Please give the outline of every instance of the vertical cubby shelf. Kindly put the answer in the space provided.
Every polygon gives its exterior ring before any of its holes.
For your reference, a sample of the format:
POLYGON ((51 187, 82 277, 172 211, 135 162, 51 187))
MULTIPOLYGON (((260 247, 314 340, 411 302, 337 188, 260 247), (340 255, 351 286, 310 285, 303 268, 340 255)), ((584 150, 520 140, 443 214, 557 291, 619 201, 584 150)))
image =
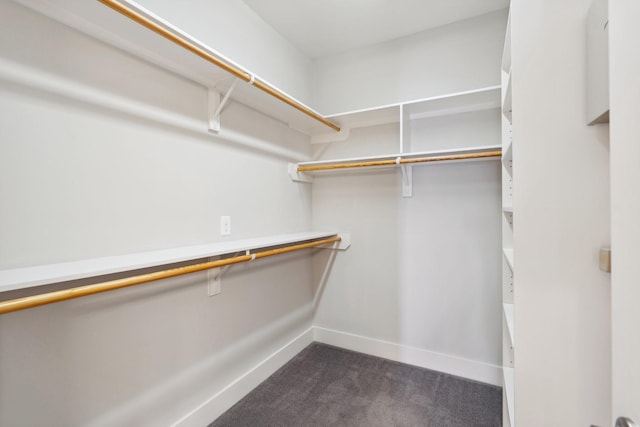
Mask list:
POLYGON ((514 284, 514 265, 513 224, 515 211, 514 206, 513 157, 514 143, 512 135, 512 83, 513 79, 511 63, 511 21, 509 17, 507 26, 501 71, 502 115, 502 212, 503 274, 503 368, 504 372, 503 403, 503 426, 515 427, 515 415, 514 408, 516 364, 514 355, 515 343, 515 327, 514 284))

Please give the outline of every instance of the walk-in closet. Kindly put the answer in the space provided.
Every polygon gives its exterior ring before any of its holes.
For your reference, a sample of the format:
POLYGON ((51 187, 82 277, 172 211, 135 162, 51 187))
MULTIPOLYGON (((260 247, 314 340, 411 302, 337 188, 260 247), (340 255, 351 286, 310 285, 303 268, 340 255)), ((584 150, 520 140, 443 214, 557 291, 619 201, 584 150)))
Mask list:
POLYGON ((640 130, 640 6, 633 0, 448 0, 317 2, 306 0, 0 0, 0 426, 428 426, 432 427, 635 426, 640 420, 640 372, 634 356, 640 351, 638 243, 640 130))

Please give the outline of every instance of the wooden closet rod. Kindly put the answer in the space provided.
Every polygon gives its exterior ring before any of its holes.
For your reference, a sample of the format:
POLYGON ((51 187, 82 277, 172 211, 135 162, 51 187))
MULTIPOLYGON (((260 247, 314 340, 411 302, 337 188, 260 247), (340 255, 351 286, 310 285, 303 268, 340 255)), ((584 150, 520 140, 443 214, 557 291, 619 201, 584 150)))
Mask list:
POLYGON ((182 36, 174 33, 170 31, 148 18, 123 4, 117 0, 97 0, 116 11, 178 45, 246 82, 250 82, 254 86, 272 96, 296 109, 336 131, 340 131, 340 127, 323 117, 319 114, 256 78, 249 73, 213 55, 182 36))
POLYGON ((12 312, 85 296, 146 283, 153 281, 174 277, 191 273, 249 261, 295 251, 333 243, 341 241, 339 236, 311 242, 293 245, 224 259, 181 267, 114 280, 31 296, 0 302, 0 314, 12 312))
POLYGON ((297 171, 302 172, 327 170, 353 168, 380 166, 391 166, 399 164, 407 164, 444 161, 463 160, 484 158, 493 157, 500 157, 502 153, 500 150, 493 151, 447 155, 399 159, 399 160, 394 159, 378 160, 357 162, 343 163, 308 165, 298 166, 297 171))

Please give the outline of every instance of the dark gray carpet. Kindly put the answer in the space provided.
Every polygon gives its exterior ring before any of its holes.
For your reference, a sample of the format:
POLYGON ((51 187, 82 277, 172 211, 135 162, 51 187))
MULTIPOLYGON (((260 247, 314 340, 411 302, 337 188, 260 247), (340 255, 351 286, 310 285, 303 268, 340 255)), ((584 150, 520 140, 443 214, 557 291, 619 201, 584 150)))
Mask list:
POLYGON ((502 425, 502 389, 498 387, 317 343, 313 343, 212 423, 208 427, 239 426, 283 427, 296 426, 400 426, 459 427, 496 427, 502 425))

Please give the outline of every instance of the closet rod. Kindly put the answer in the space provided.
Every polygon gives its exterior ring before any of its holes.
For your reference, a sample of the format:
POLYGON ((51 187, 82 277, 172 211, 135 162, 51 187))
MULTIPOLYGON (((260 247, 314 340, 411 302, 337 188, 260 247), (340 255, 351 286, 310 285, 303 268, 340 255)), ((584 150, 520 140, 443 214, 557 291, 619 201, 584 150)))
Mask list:
POLYGON ((235 76, 251 84, 266 93, 272 96, 296 109, 336 131, 340 131, 340 127, 328 120, 309 108, 295 100, 281 93, 277 90, 263 82, 259 80, 254 76, 230 63, 219 58, 203 49, 183 36, 174 33, 165 28, 117 0, 97 0, 116 11, 178 45, 235 76))
POLYGON ((391 166, 399 164, 407 164, 444 161, 463 160, 484 158, 501 156, 501 149, 494 151, 471 153, 425 157, 409 158, 404 158, 381 160, 345 163, 323 164, 302 166, 298 166, 297 171, 302 172, 327 170, 379 166, 391 166))
POLYGON ((85 296, 132 286, 154 281, 183 275, 191 273, 225 266, 295 251, 329 244, 341 241, 341 237, 335 237, 258 252, 224 259, 186 266, 114 280, 41 294, 0 302, 0 314, 12 312, 85 296))

